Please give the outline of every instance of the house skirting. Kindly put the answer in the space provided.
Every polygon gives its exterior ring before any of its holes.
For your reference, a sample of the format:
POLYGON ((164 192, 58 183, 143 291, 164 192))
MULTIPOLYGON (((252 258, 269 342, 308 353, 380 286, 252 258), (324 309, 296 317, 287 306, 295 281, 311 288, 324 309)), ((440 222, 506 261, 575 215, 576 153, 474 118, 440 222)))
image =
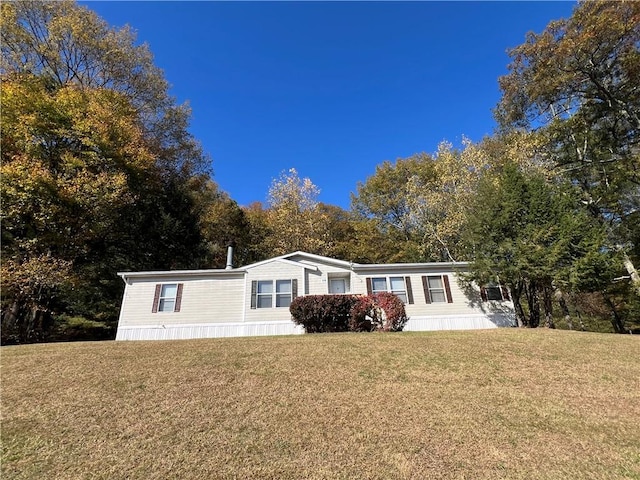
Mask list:
POLYGON ((191 324, 153 325, 119 326, 116 335, 116 340, 165 340, 232 337, 303 334, 304 330, 290 321, 271 321, 269 322, 241 322, 225 323, 191 324))
MULTIPOLYGON (((271 321, 269 322, 240 322, 197 324, 150 325, 120 326, 117 331, 116 340, 166 340, 255 336, 289 335, 305 333, 303 328, 290 321, 271 321)), ((463 315, 411 317, 403 331, 469 330, 474 329, 484 329, 513 326, 513 319, 507 314, 475 314, 471 315, 463 315)))
POLYGON ((515 321, 512 315, 505 313, 493 313, 491 314, 478 314, 456 315, 439 316, 411 317, 405 326, 403 331, 426 331, 449 330, 462 330, 485 329, 513 326, 515 321))

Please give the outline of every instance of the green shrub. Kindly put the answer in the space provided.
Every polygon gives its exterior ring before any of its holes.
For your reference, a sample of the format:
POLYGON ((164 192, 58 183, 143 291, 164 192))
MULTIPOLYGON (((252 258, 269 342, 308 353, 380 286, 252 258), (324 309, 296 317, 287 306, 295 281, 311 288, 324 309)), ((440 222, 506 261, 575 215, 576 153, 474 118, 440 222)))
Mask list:
POLYGON ((115 327, 106 323, 90 320, 80 316, 59 315, 56 319, 54 330, 47 341, 82 341, 111 340, 115 338, 115 327))

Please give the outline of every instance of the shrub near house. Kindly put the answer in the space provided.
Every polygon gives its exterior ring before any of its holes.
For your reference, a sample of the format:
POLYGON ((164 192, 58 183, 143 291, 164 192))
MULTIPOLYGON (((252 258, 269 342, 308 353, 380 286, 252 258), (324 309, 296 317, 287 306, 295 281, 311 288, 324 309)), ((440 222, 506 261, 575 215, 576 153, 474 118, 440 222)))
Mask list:
POLYGON ((402 300, 393 293, 384 292, 371 295, 312 295, 293 299, 290 309, 294 323, 302 325, 307 333, 361 331, 401 331, 408 320, 402 300))

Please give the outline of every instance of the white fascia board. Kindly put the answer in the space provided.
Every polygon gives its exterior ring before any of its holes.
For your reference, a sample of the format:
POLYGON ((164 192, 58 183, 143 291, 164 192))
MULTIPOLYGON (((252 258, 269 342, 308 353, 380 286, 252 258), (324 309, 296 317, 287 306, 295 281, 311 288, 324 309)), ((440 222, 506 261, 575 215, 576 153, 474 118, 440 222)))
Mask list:
POLYGON ((353 270, 356 272, 383 271, 396 271, 400 272, 407 271, 429 271, 444 270, 451 271, 468 269, 468 262, 431 262, 429 263, 404 263, 382 264, 353 264, 353 270))
POLYGON ((241 268, 248 269, 261 266, 268 263, 280 261, 291 262, 300 265, 304 265, 289 258, 299 256, 301 257, 305 257, 313 261, 319 261, 327 263, 332 263, 349 267, 351 264, 342 260, 337 260, 334 258, 324 257, 320 255, 315 255, 312 253, 297 251, 298 252, 289 253, 257 262, 246 265, 241 268))
POLYGON ((246 269, 206 269, 204 270, 180 270, 158 271, 126 272, 118 272, 117 275, 121 277, 126 282, 128 278, 164 278, 187 277, 223 277, 243 275, 246 273, 246 269))
POLYGON ((309 270, 316 271, 320 270, 319 269, 317 265, 311 265, 300 262, 290 260, 282 258, 280 258, 276 260, 276 261, 295 266, 309 270))
MULTIPOLYGON (((275 261, 281 261, 288 262, 302 266, 306 268, 312 269, 315 267, 290 259, 293 257, 298 256, 303 257, 312 262, 318 262, 332 264, 350 269, 353 264, 347 261, 341 260, 300 251, 295 251, 297 252, 290 253, 251 264, 243 267, 245 269, 249 269, 275 261)), ((317 266, 315 268, 317 271, 317 266)))
POLYGON ((291 254, 286 255, 286 257, 290 257, 299 256, 304 257, 308 259, 313 262, 318 262, 336 265, 344 268, 351 269, 352 266, 357 264, 346 261, 324 256, 298 251, 291 254))

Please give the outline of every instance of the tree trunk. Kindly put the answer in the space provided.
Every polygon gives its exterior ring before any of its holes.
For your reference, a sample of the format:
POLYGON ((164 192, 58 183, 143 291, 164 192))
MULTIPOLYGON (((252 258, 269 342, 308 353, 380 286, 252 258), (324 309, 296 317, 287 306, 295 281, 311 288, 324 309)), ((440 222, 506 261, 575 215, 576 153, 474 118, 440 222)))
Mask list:
POLYGON ((556 301, 557 300, 564 317, 564 319, 569 329, 569 330, 573 330, 573 325, 569 310, 564 294, 560 289, 556 289, 555 292, 556 301))
POLYGON ((545 326, 548 328, 555 329, 555 325, 553 319, 553 306, 551 290, 551 286, 545 286, 543 289, 543 301, 545 316, 545 326))
POLYGON ((632 287, 636 294, 640 297, 640 276, 634 265, 632 261, 622 247, 618 246, 619 251, 622 253, 623 259, 623 263, 630 277, 632 287))
POLYGON ((540 323, 540 308, 538 291, 537 286, 535 281, 529 281, 525 289, 529 310, 529 317, 528 326, 531 328, 537 328, 540 323))
POLYGON ((611 310, 612 314, 612 318, 611 319, 614 330, 617 333, 627 333, 624 327, 624 320, 620 316, 617 311, 613 302, 610 298, 603 293, 603 297, 605 301, 609 306, 611 310))
POLYGON ((516 321, 516 326, 521 327, 526 326, 526 319, 523 308, 521 302, 521 296, 523 288, 522 282, 517 281, 511 287, 511 293, 514 306, 516 321))
POLYGON ((581 332, 582 331, 586 331, 586 327, 583 321, 580 310, 576 307, 576 314, 577 314, 580 327, 581 332))

